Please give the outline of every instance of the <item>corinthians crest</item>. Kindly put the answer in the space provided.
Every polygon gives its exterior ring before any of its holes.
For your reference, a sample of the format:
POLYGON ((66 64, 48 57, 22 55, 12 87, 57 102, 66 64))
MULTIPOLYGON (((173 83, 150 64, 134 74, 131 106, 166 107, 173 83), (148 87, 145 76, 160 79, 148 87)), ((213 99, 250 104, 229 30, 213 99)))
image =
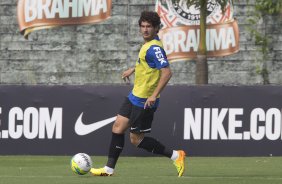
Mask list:
MULTIPOLYGON (((164 27, 168 27, 180 25, 199 25, 200 23, 200 12, 199 8, 195 5, 191 5, 189 8, 187 5, 186 0, 157 0, 156 5, 156 10, 163 19, 167 20, 162 22, 164 27)), ((232 4, 230 0, 226 7, 225 6, 226 10, 223 14, 222 10, 221 5, 216 2, 216 0, 208 0, 207 11, 207 24, 216 24, 231 21, 233 20, 233 8, 232 4)))
MULTIPOLYGON (((199 27, 200 23, 200 9, 196 4, 189 6, 187 6, 186 0, 156 0, 156 4, 155 9, 161 18, 162 26, 159 35, 162 40, 169 59, 172 61, 192 59, 196 57, 199 45, 200 29, 199 27)), ((206 20, 207 26, 206 34, 208 57, 228 56, 239 51, 239 31, 237 21, 233 17, 233 9, 232 0, 228 1, 224 13, 220 4, 215 0, 208 0, 207 11, 207 16, 206 20)))

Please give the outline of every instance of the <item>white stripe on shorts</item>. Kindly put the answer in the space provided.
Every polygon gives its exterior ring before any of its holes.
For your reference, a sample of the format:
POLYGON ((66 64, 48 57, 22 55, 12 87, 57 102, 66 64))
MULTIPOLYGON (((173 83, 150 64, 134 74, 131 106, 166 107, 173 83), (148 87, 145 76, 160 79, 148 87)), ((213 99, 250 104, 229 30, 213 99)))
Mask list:
POLYGON ((144 132, 151 131, 151 128, 143 130, 140 130, 140 132, 144 132))

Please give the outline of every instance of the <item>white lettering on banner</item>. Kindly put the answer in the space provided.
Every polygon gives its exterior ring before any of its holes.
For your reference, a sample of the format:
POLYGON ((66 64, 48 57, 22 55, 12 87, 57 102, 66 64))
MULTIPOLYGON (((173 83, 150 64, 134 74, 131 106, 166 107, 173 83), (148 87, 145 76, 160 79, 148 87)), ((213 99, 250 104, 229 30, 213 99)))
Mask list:
POLYGON ((219 113, 217 108, 212 111, 212 119, 211 126, 212 124, 211 133, 211 137, 213 140, 217 140, 218 139, 218 135, 221 139, 227 139, 227 136, 223 126, 223 122, 225 115, 226 117, 227 109, 222 109, 219 113))
POLYGON ((242 126, 242 122, 241 120, 237 120, 237 116, 243 115, 243 109, 237 108, 239 109, 235 108, 233 108, 229 110, 229 121, 228 119, 229 124, 228 133, 229 139, 236 140, 242 140, 243 136, 243 134, 241 133, 236 133, 235 129, 236 130, 237 130, 241 128, 242 126))
MULTIPOLYGON (((191 52, 191 51, 195 52, 198 50, 200 37, 200 30, 198 29, 190 29, 186 32, 182 30, 172 31, 164 33, 162 38, 165 51, 166 51, 167 55, 174 53, 183 52, 191 52)), ((207 29, 206 32, 207 39, 206 40, 207 47, 207 51, 216 51, 228 49, 231 47, 236 47, 236 41, 234 29, 231 27, 221 27, 219 30, 215 29, 207 29)))
MULTIPOLYGON (((210 116, 204 116, 203 122, 203 126, 208 128, 203 129, 203 138, 204 140, 208 140, 210 137, 210 116)), ((210 109, 208 108, 204 108, 204 114, 210 114, 210 109)))
POLYGON ((46 129, 46 134, 48 139, 52 139, 54 137, 54 133, 56 139, 61 139, 62 137, 62 108, 54 108, 53 111, 52 116, 50 116, 49 109, 47 108, 40 108, 40 116, 39 121, 40 125, 39 130, 40 130, 39 134, 39 138, 42 139, 46 138, 45 137, 45 131, 46 129))
POLYGON ((193 116, 193 114, 192 109, 185 108, 184 119, 184 139, 190 139, 192 137, 190 133, 192 133, 195 140, 197 140, 201 139, 201 123, 197 123, 200 122, 201 122, 201 117, 202 119, 201 113, 201 109, 197 108, 195 110, 195 116, 193 116), (185 131, 188 130, 190 131, 185 131))
POLYGON ((48 108, 43 107, 38 109, 33 107, 29 107, 24 110, 18 107, 14 107, 9 111, 8 130, 2 130, 1 138, 4 139, 10 138, 14 139, 18 139, 23 136, 28 139, 34 139, 38 137, 39 139, 43 139, 46 137, 49 139, 55 138, 56 139, 62 139, 62 108, 53 108, 52 116, 51 116, 48 108))
POLYGON ((256 108, 251 111, 250 115, 250 119, 249 123, 245 122, 243 124, 242 118, 244 114, 244 109, 242 108, 199 108, 195 108, 194 110, 190 108, 185 108, 184 113, 184 139, 188 140, 192 139, 197 140, 258 140, 266 139, 271 140, 277 140, 282 139, 282 131, 281 110, 276 108, 271 108, 266 111, 260 108, 256 108), (242 126, 247 126, 245 128, 242 126))
POLYGON ((153 47, 154 51, 155 49, 155 54, 158 60, 161 64, 166 63, 165 58, 164 60, 164 56, 161 51, 160 47, 153 47))
POLYGON ((24 8, 25 22, 29 22, 33 21, 37 19, 43 19, 44 17, 47 19, 55 19, 57 14, 59 18, 84 17, 99 15, 100 11, 104 12, 104 13, 108 11, 107 1, 105 0, 26 0, 25 3, 24 8))
POLYGON ((255 140, 259 140, 263 139, 263 138, 265 134, 265 128, 261 126, 258 125, 259 122, 265 121, 265 115, 264 110, 260 108, 256 108, 255 110, 254 108, 252 115, 251 113, 250 132, 251 134, 253 139, 255 140))
POLYGON ((257 109, 254 109, 251 115, 251 134, 253 139, 256 140, 260 140, 264 138, 265 135, 269 140, 276 140, 280 138, 281 134, 281 112, 279 109, 273 108, 270 109, 265 113, 263 109, 259 108, 255 108, 257 109), (265 122, 265 126, 259 125, 258 123, 261 122, 265 122))

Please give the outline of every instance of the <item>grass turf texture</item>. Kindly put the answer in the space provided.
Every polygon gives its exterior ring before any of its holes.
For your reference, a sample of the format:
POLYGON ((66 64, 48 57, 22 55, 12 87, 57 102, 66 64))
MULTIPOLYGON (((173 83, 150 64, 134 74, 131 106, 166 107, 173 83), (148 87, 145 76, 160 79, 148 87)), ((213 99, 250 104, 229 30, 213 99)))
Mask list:
MULTIPOLYGON (((115 175, 111 177, 95 177, 88 174, 81 176, 75 174, 71 171, 70 164, 71 156, 0 156, 0 184, 89 184, 133 184, 142 184, 146 183, 151 184, 220 184, 278 184, 282 184, 282 157, 193 157, 186 159, 187 168, 184 177, 178 178, 176 171, 170 160, 162 157, 120 157, 116 170, 115 175)), ((106 157, 100 157, 92 157, 94 166, 101 168, 106 161, 106 157)))

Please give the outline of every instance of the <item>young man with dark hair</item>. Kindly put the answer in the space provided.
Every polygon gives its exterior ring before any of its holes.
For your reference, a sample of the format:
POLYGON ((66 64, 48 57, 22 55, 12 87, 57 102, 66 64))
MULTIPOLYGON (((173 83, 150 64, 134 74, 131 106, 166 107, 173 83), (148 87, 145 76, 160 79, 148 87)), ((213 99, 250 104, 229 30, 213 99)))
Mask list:
POLYGON ((170 79, 172 75, 166 55, 161 42, 157 34, 160 28, 160 18, 156 12, 144 11, 141 15, 139 22, 140 31, 145 42, 140 50, 138 59, 134 68, 131 68, 122 73, 122 77, 126 82, 135 71, 135 80, 133 89, 123 103, 120 109, 116 120, 113 125, 112 132, 112 137, 109 150, 108 159, 106 166, 98 169, 93 168, 89 171, 95 176, 109 176, 113 175, 115 166, 124 145, 124 134, 127 129, 130 128, 130 142, 138 148, 141 148, 153 153, 165 156, 172 159, 177 170, 179 177, 183 175, 185 159, 185 152, 182 150, 171 150, 155 139, 144 134, 150 132, 154 114, 158 106, 160 94, 170 79))

